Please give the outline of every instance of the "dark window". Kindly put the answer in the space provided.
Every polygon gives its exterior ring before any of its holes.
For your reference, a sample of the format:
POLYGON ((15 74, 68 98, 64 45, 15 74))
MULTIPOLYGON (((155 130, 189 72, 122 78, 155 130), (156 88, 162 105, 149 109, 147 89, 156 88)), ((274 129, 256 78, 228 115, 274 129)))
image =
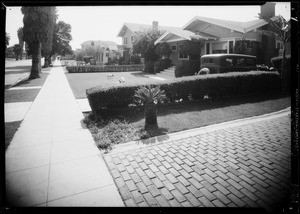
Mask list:
POLYGON ((210 43, 207 43, 206 46, 206 54, 210 54, 210 43))
POLYGON ((229 41, 229 53, 233 53, 233 41, 229 41))
POLYGON ((171 49, 172 51, 176 51, 177 49, 176 45, 171 45, 171 49))

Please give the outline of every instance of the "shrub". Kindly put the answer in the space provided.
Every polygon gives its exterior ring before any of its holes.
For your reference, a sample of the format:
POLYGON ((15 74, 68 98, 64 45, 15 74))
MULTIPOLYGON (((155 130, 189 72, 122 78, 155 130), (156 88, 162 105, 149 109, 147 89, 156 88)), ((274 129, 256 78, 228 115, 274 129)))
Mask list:
POLYGON ((158 61, 157 60, 154 64, 154 73, 159 73, 162 69, 161 63, 158 61))
POLYGON ((131 64, 140 64, 141 62, 141 57, 139 55, 133 54, 135 55, 131 55, 130 60, 131 64))
POLYGON ((152 61, 148 61, 146 62, 145 63, 145 72, 150 73, 154 73, 154 62, 152 61))
MULTIPOLYGON (((160 85, 160 89, 165 91, 166 97, 165 102, 170 103, 176 102, 179 100, 188 100, 192 99, 195 100, 201 99, 208 94, 212 97, 221 97, 251 94, 257 94, 267 92, 274 92, 281 89, 281 83, 279 75, 273 72, 255 71, 251 71, 249 72, 239 72, 207 75, 203 75, 188 77, 184 77, 171 81, 171 80, 161 83, 153 84, 152 86, 160 85)), ((93 112, 101 111, 101 109, 106 108, 126 107, 130 105, 136 105, 133 97, 136 90, 143 85, 123 85, 109 88, 105 88, 100 86, 92 88, 86 90, 87 97, 90 105, 93 112)))
POLYGON ((184 67, 183 66, 183 65, 178 64, 177 66, 176 64, 175 72, 175 76, 176 78, 181 77, 182 77, 184 67))
MULTIPOLYGON (((190 76, 194 75, 194 74, 199 72, 200 68, 200 60, 180 60, 177 66, 176 67, 178 66, 178 73, 180 70, 180 75, 178 76, 177 77, 186 76, 190 76)), ((175 71, 176 74, 176 69, 175 71)), ((176 77, 176 75, 174 76, 176 77)))
POLYGON ((159 59, 158 61, 160 62, 162 70, 170 67, 171 66, 171 62, 173 62, 168 58, 164 59, 159 59))

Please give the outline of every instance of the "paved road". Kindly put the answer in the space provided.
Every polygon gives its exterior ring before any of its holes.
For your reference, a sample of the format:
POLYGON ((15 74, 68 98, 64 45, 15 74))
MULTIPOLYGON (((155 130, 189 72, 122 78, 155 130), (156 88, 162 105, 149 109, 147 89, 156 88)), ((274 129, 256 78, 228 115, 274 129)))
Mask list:
POLYGON ((290 116, 275 118, 236 127, 227 128, 190 137, 179 140, 143 147, 138 149, 113 152, 104 155, 105 160, 126 206, 180 206, 219 207, 263 207, 269 212, 280 208, 283 200, 287 198, 290 181, 290 116))

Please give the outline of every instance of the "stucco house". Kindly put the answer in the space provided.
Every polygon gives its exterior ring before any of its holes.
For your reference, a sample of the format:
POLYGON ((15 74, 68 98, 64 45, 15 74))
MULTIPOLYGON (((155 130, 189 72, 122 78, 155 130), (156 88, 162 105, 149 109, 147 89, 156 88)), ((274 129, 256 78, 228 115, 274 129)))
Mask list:
POLYGON ((130 50, 133 46, 134 36, 137 34, 135 33, 147 31, 153 29, 155 29, 165 32, 169 30, 173 30, 180 29, 180 28, 168 26, 159 26, 157 21, 153 21, 152 24, 152 25, 143 24, 131 23, 124 23, 119 32, 117 36, 122 38, 122 43, 123 47, 130 48, 130 50))
MULTIPOLYGON (((170 58, 175 66, 181 60, 188 60, 189 56, 179 53, 179 50, 183 42, 187 40, 194 42, 198 42, 202 43, 201 50, 201 55, 219 53, 233 53, 236 41, 241 40, 248 40, 261 42, 264 51, 263 62, 265 64, 270 65, 270 59, 276 55, 275 48, 278 48, 277 53, 283 48, 280 40, 265 36, 258 32, 259 29, 268 29, 268 23, 261 19, 258 19, 246 22, 232 21, 216 19, 198 16, 196 16, 180 29, 168 29, 161 37, 156 40, 155 44, 166 42, 170 45, 172 52, 170 58)), ((269 2, 261 6, 261 13, 263 17, 275 17, 275 3, 269 3, 269 2)))
POLYGON ((90 40, 83 42, 81 45, 81 50, 86 51, 88 54, 89 50, 91 53, 93 49, 95 53, 96 51, 96 55, 94 57, 97 63, 99 64, 103 64, 109 61, 109 59, 118 58, 120 57, 120 53, 118 47, 118 46, 115 42, 111 41, 91 40, 90 40))

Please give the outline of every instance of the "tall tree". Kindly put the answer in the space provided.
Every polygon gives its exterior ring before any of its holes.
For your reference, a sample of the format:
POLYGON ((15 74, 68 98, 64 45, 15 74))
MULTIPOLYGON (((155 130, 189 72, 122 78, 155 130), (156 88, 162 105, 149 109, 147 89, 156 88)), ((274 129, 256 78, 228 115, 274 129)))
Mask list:
POLYGON ((57 54, 65 56, 67 54, 72 54, 73 52, 71 47, 70 44, 69 44, 72 39, 71 32, 71 25, 66 23, 62 21, 59 21, 59 22, 55 24, 55 27, 52 42, 52 49, 51 53, 52 55, 57 54))
POLYGON ((287 92, 288 78, 288 72, 291 72, 287 70, 286 49, 286 43, 290 41, 291 33, 291 24, 290 20, 286 21, 281 15, 270 18, 266 18, 259 14, 259 18, 265 20, 269 25, 269 30, 259 30, 258 32, 264 35, 269 36, 277 37, 278 38, 282 41, 283 45, 282 66, 281 78, 282 77, 283 92, 287 92))
POLYGON ((5 35, 5 41, 6 49, 9 44, 10 36, 7 32, 5 35))
POLYGON ((22 50, 21 51, 21 46, 19 44, 15 44, 13 47, 13 50, 16 60, 18 60, 21 54, 22 50))
POLYGON ((24 46, 23 33, 23 27, 20 27, 17 31, 18 38, 19 40, 19 44, 21 49, 20 58, 22 61, 23 50, 24 46))
POLYGON ((149 30, 151 31, 141 32, 137 34, 136 35, 133 44, 133 53, 141 54, 145 59, 146 63, 148 61, 154 61, 158 59, 159 57, 155 52, 156 47, 154 44, 154 43, 162 34, 163 33, 157 30, 149 30))
POLYGON ((46 43, 47 41, 52 40, 53 30, 53 24, 56 20, 56 7, 22 7, 21 10, 24 15, 23 20, 24 25, 23 30, 23 37, 24 41, 28 43, 30 51, 32 52, 32 66, 30 75, 29 79, 39 78, 40 76, 39 74, 41 70, 41 47, 42 43, 46 43))

